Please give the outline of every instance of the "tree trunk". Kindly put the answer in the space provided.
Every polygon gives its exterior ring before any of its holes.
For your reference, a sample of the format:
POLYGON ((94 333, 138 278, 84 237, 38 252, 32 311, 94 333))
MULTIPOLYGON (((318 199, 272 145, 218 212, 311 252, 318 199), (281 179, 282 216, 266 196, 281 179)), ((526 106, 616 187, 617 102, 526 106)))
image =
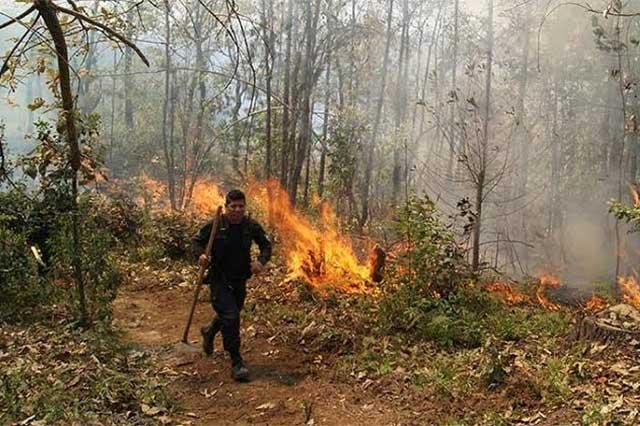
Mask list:
MULTIPOLYGON (((325 81, 324 114, 322 135, 321 154, 318 175, 318 194, 321 199, 324 194, 324 187, 326 160, 328 145, 328 139, 327 141, 331 96, 331 75, 332 41, 331 37, 332 31, 332 25, 331 16, 327 15, 327 31, 330 35, 327 44, 326 62, 325 81)), ((329 0, 328 6, 328 10, 331 11, 331 0, 329 0)))
POLYGON ((382 110, 384 102, 390 47, 393 33, 392 28, 392 21, 394 0, 389 0, 389 6, 387 18, 387 24, 385 48, 380 89, 380 95, 376 106, 373 131, 369 142, 367 148, 364 180, 363 184, 362 209, 359 221, 360 228, 364 227, 369 218, 370 188, 373 169, 373 165, 374 151, 376 146, 376 142, 380 128, 382 110))
POLYGON ((451 88, 449 97, 450 107, 449 140, 449 153, 447 169, 447 173, 449 176, 453 176, 453 164, 457 149, 456 142, 455 115, 457 100, 457 71, 459 28, 459 0, 455 0, 454 5, 454 24, 453 47, 451 88))
POLYGON ((44 21, 54 43, 57 56, 59 85, 62 99, 63 115, 65 122, 67 140, 70 150, 70 162, 72 173, 71 177, 72 183, 71 203, 72 231, 73 245, 72 256, 73 272, 80 312, 79 323, 86 326, 89 320, 86 302, 85 289, 82 268, 82 241, 80 217, 77 203, 78 195, 78 173, 81 163, 81 154, 75 120, 74 101, 71 86, 69 67, 69 60, 67 46, 63 31, 51 0, 35 0, 34 4, 44 21))
POLYGON ((280 167, 280 183, 282 187, 286 187, 287 183, 287 167, 290 119, 289 116, 291 107, 290 98, 290 72, 291 62, 293 13, 293 0, 289 0, 286 25, 287 40, 285 57, 284 72, 284 79, 283 100, 284 106, 282 122, 281 162, 280 167))
POLYGON ((399 141, 404 138, 403 129, 406 107, 406 95, 407 81, 405 68, 408 68, 409 46, 409 13, 408 0, 403 0, 403 15, 397 78, 396 85, 395 108, 395 134, 393 158, 391 205, 394 208, 397 204, 397 199, 401 189, 402 166, 400 161, 401 149, 399 141))
POLYGON ((420 120, 419 133, 417 138, 421 138, 424 133, 424 126, 427 108, 427 90, 429 83, 428 79, 429 77, 432 54, 434 46, 438 37, 438 30, 440 26, 444 2, 441 2, 438 10, 438 14, 434 24, 431 39, 429 44, 422 88, 420 99, 421 102, 422 112, 420 120))
POLYGON ((165 0, 164 4, 165 9, 165 98, 163 108, 163 124, 162 128, 163 142, 163 150, 165 158, 165 162, 167 171, 167 179, 170 202, 172 210, 176 210, 175 187, 174 162, 172 153, 173 151, 173 129, 168 132, 168 120, 173 128, 173 105, 171 82, 172 69, 170 51, 169 47, 171 42, 170 11, 169 1, 165 0))
POLYGON ((265 160, 265 168, 264 172, 267 179, 271 178, 272 170, 272 129, 271 125, 272 119, 272 88, 271 88, 273 68, 273 54, 275 34, 273 30, 273 0, 267 0, 263 0, 263 14, 265 50, 266 95, 265 140, 266 147, 265 160), (268 5, 265 3, 268 1, 268 5))
POLYGON ((296 204, 298 185, 301 173, 308 148, 311 141, 312 130, 311 125, 311 100, 314 84, 314 72, 316 39, 317 29, 321 0, 315 0, 314 10, 310 1, 306 5, 306 30, 305 61, 303 81, 302 118, 300 137, 300 142, 296 151, 296 158, 290 183, 289 192, 292 205, 296 204))
POLYGON ((483 131, 481 145, 479 166, 480 168, 477 178, 476 187, 476 220, 474 228, 473 237, 472 270, 476 272, 479 270, 480 260, 481 226, 482 228, 482 212, 484 197, 485 182, 487 171, 487 154, 489 139, 489 124, 491 113, 491 100, 492 78, 494 33, 493 26, 493 0, 488 0, 488 31, 487 40, 488 44, 486 74, 483 131))

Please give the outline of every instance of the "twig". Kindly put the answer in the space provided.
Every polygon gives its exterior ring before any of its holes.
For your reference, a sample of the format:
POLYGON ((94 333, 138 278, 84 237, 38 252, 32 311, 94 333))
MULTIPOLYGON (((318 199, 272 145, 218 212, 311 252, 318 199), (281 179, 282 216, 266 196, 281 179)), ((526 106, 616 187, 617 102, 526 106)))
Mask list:
POLYGON ((8 70, 9 66, 9 62, 14 54, 17 50, 24 40, 26 36, 30 34, 38 20, 40 16, 39 12, 36 17, 32 23, 18 41, 13 47, 5 59, 4 63, 0 69, 0 78, 8 70))
POLYGON ((136 45, 120 34, 107 26, 73 10, 65 8, 56 4, 55 7, 58 11, 68 14, 88 23, 102 30, 120 41, 135 51, 140 58, 145 64, 145 65, 150 66, 149 62, 145 56, 136 45))
POLYGON ((31 7, 21 14, 16 17, 10 17, 9 15, 9 21, 2 24, 0 24, 0 30, 1 30, 13 24, 13 23, 20 22, 20 20, 24 18, 34 11, 35 10, 36 10, 35 6, 31 6, 31 7))

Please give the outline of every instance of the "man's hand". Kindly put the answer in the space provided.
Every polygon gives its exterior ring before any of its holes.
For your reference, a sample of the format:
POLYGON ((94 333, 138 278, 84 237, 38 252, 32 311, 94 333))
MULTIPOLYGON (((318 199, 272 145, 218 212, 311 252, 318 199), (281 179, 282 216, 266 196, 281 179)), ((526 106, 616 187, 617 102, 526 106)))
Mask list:
POLYGON ((198 260, 199 265, 204 267, 208 266, 210 258, 205 254, 201 254, 198 260))
POLYGON ((264 270, 264 266, 261 262, 257 261, 253 261, 251 265, 251 270, 252 274, 257 275, 259 275, 264 270))

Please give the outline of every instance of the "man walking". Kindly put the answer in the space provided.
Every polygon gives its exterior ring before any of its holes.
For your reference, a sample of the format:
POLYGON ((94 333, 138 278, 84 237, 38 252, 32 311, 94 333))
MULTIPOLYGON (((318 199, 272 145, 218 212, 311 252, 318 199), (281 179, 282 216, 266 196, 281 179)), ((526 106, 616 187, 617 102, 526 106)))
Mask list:
POLYGON ((232 190, 225 197, 225 212, 219 221, 218 229, 214 240, 211 259, 204 254, 206 245, 213 225, 213 220, 203 226, 193 240, 194 254, 199 257, 199 264, 210 267, 204 282, 209 285, 213 308, 216 314, 210 325, 201 328, 204 352, 209 356, 213 353, 214 336, 221 330, 224 349, 229 353, 232 363, 232 377, 238 381, 246 381, 249 377, 249 372, 244 363, 240 353, 240 315, 246 296, 246 281, 254 274, 259 274, 271 257, 271 244, 260 224, 245 215, 246 207, 246 199, 244 193, 239 190, 232 190), (251 260, 251 243, 255 241, 261 251, 256 261, 251 260))

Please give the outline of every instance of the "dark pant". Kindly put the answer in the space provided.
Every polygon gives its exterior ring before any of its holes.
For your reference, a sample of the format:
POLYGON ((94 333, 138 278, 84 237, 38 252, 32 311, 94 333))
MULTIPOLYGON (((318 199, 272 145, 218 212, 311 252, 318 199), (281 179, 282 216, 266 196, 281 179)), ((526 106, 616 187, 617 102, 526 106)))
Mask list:
POLYGON ((220 331, 222 332, 224 349, 230 354, 233 363, 236 364, 242 361, 240 354, 240 312, 243 307, 246 295, 246 281, 224 281, 220 280, 210 284, 212 306, 216 314, 216 316, 208 328, 207 333, 212 335, 220 331))

